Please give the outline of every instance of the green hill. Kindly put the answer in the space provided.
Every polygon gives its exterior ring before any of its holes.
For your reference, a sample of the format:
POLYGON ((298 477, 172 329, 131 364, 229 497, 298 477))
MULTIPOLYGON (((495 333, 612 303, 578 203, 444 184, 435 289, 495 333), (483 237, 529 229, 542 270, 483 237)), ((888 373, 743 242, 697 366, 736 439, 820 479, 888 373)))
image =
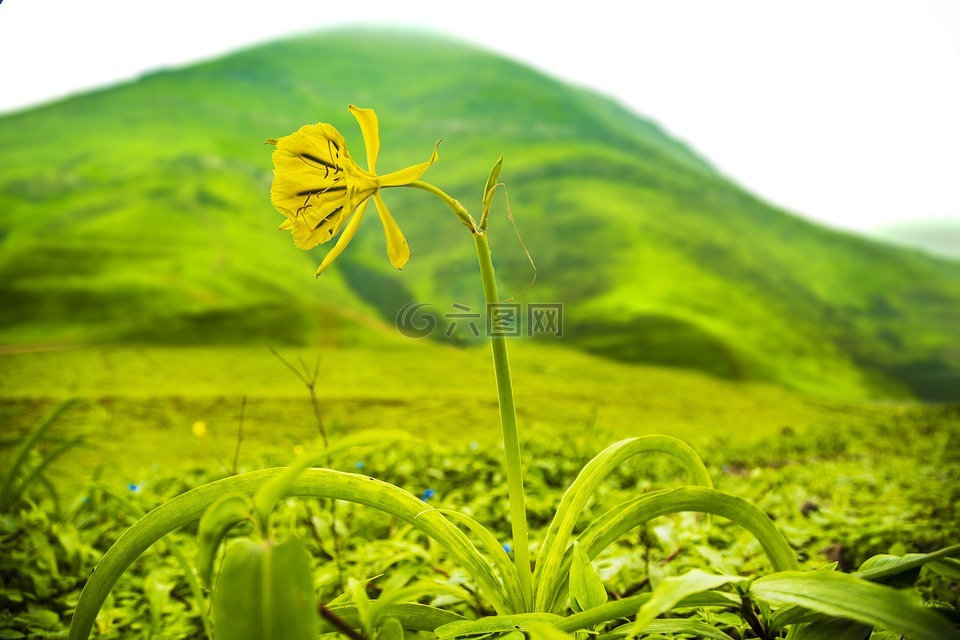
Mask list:
MULTIPOLYGON (((317 283, 312 274, 330 244, 305 254, 276 228, 283 218, 269 205, 270 149, 261 142, 323 119, 336 125, 362 160, 359 130, 346 108, 349 102, 378 109, 383 144, 378 167, 384 172, 423 161, 441 136, 441 159, 426 176, 475 210, 489 166, 502 151, 512 213, 538 268, 537 284, 520 301, 564 304, 565 344, 615 359, 700 369, 724 378, 774 381, 803 391, 844 398, 916 396, 928 399, 956 399, 960 376, 957 330, 960 305, 960 264, 820 228, 767 205, 736 186, 659 128, 596 94, 571 87, 496 55, 432 36, 375 31, 341 31, 273 43, 188 68, 157 72, 130 83, 0 118, 0 343, 8 345, 102 343, 273 343, 377 346, 401 340, 392 324, 406 302, 426 302, 441 322, 455 304, 482 309, 472 245, 462 226, 439 202, 422 192, 394 189, 384 195, 409 242, 414 256, 401 274, 389 267, 379 224, 371 214, 352 246, 317 283)), ((492 241, 504 294, 521 290, 533 274, 499 199, 494 211, 492 241)), ((461 331, 452 338, 469 342, 472 336, 461 331)))
POLYGON ((876 230, 873 235, 879 239, 900 245, 916 248, 933 254, 955 259, 960 259, 960 216, 952 218, 918 220, 886 226, 876 230))

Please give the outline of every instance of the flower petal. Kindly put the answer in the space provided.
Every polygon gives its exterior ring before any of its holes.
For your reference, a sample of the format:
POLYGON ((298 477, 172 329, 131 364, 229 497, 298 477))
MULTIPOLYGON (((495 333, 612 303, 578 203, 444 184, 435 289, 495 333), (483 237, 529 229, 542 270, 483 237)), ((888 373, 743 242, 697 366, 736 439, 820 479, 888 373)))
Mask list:
POLYGON ((429 160, 423 163, 381 176, 379 180, 381 187, 394 187, 407 185, 419 179, 433 163, 437 161, 439 156, 437 151, 440 141, 438 141, 429 160))
POLYGON ((376 163, 380 144, 378 120, 375 110, 356 107, 355 105, 349 105, 349 109, 358 122, 361 130, 365 145, 368 163, 368 171, 372 173, 376 173, 376 163))
POLYGON ((344 229, 335 246, 327 253, 317 271, 316 275, 319 276, 345 249, 355 234, 362 218, 367 204, 370 200, 366 200, 356 209, 357 210, 344 229))
POLYGON ((388 210, 378 191, 374 196, 375 205, 384 228, 386 238, 387 252, 392 265, 398 269, 402 269, 409 259, 411 254, 407 243, 399 227, 388 210))
POLYGON ((274 179, 271 189, 271 200, 278 211, 291 218, 298 217, 304 210, 313 210, 326 216, 343 200, 347 190, 348 182, 344 169, 354 164, 347 153, 343 137, 330 125, 322 123, 303 127, 295 133, 276 140, 271 140, 277 147, 272 156, 274 167, 274 179))

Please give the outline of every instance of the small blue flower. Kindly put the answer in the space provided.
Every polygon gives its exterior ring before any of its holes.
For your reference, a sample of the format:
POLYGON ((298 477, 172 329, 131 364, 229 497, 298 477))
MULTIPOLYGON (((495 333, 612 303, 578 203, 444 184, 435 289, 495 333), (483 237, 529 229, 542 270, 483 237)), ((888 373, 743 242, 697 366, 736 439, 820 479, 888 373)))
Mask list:
POLYGON ((426 501, 435 496, 436 494, 435 490, 431 488, 427 488, 423 493, 420 499, 423 501, 426 501))
POLYGON ((502 546, 504 551, 509 554, 512 550, 512 545, 509 543, 504 543, 502 546))
POLYGON ((140 493, 142 489, 142 485, 137 484, 133 483, 129 483, 131 484, 128 484, 128 488, 131 492, 136 493, 140 493))
POLYGON ((357 460, 354 465, 357 470, 362 470, 366 467, 363 461, 357 460))

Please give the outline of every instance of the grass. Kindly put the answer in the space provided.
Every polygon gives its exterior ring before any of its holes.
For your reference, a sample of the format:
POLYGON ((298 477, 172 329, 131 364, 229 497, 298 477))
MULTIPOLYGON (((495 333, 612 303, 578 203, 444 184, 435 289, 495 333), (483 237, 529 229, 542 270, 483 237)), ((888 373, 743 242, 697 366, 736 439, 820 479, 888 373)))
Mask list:
MULTIPOLYGON (((128 346, 0 355, 0 407, 9 433, 22 431, 44 410, 69 397, 89 398, 101 408, 90 415, 89 449, 69 454, 82 467, 61 466, 57 472, 71 474, 73 483, 85 482, 91 469, 104 463, 106 476, 123 485, 187 460, 199 465, 231 461, 241 402, 246 397, 245 450, 272 453, 280 462, 298 445, 308 445, 317 434, 306 390, 265 347, 135 347, 128 346), (197 438, 191 430, 195 422, 204 421, 209 437, 197 438)), ((771 436, 786 427, 802 432, 814 426, 862 424, 887 410, 809 400, 772 385, 735 383, 688 371, 624 365, 571 350, 549 348, 531 342, 515 341, 510 343, 521 426, 527 434, 564 434, 589 429, 600 443, 634 435, 666 433, 697 443, 724 434, 745 442, 771 436)), ((280 349, 288 360, 322 361, 318 392, 326 419, 336 433, 386 427, 404 429, 423 439, 457 443, 489 442, 498 437, 495 387, 486 349, 458 348, 406 340, 383 349, 280 349)))
MULTIPOLYGON (((807 399, 772 385, 734 383, 691 372, 627 366, 575 352, 518 342, 511 344, 523 436, 530 523, 535 547, 556 508, 559 495, 591 456, 616 438, 658 432, 683 436, 696 446, 721 490, 749 499, 772 517, 808 569, 836 561, 849 572, 875 553, 929 552, 957 541, 960 518, 960 413, 948 407, 831 405, 807 399)), ((6 600, 0 627, 55 636, 69 620, 78 588, 100 555, 140 513, 187 489, 230 474, 240 397, 248 396, 240 470, 290 463, 296 445, 309 445, 317 435, 306 390, 265 348, 123 348, 6 354, 0 358, 0 405, 6 439, 14 438, 64 397, 83 396, 100 408, 79 407, 49 429, 40 450, 82 432, 88 448, 67 452, 49 471, 61 495, 57 508, 40 485, 26 495, 42 512, 22 505, 2 533, 10 564, 0 563, 6 600), (204 420, 206 436, 193 435, 193 424, 204 420)), ((322 352, 320 399, 333 442, 351 432, 383 427, 404 428, 422 441, 339 456, 333 466, 387 480, 439 506, 469 512, 503 541, 510 535, 504 509, 506 494, 496 442, 494 391, 486 352, 417 342, 384 350, 345 349, 322 352)), ((594 562, 609 591, 624 597, 701 566, 754 575, 768 571, 763 554, 749 535, 719 518, 709 532, 687 514, 653 521, 607 550, 594 562)), ((374 598, 414 573, 431 584, 464 585, 443 553, 410 530, 363 508, 338 508, 342 561, 348 579, 371 580, 368 593, 374 598)), ((101 637, 149 636, 202 637, 201 619, 178 558, 159 548, 139 561, 119 583, 98 621, 101 637)), ((332 599, 339 583, 328 511, 309 501, 284 501, 274 521, 280 531, 292 526, 303 534, 321 599, 332 599)), ((587 506, 580 527, 612 504, 679 481, 675 467, 656 460, 620 468, 587 506)), ((918 585, 926 598, 957 608, 956 583, 925 569, 918 585)), ((190 564, 194 561, 193 527, 166 538, 190 564)), ((484 615, 483 604, 448 597, 446 607, 471 616, 484 615)), ((701 620, 740 638, 728 619, 714 613, 701 620)), ((316 351, 284 348, 284 357, 314 362, 316 351)))

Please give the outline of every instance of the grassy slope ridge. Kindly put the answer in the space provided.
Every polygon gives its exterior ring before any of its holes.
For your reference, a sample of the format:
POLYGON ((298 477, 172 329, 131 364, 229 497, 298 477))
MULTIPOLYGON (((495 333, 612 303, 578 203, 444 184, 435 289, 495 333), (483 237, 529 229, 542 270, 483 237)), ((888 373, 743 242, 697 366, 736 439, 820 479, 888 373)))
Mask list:
MULTIPOLYGON (((391 324, 404 302, 426 301, 441 315, 457 303, 481 307, 471 245, 461 224, 425 193, 393 189, 384 196, 410 243, 414 257, 401 275, 392 270, 384 256, 383 236, 372 212, 349 252, 315 285, 311 273, 329 245, 304 254, 276 227, 282 219, 269 205, 270 151, 259 143, 320 119, 336 124, 362 160, 359 131, 346 109, 348 102, 377 108, 384 142, 378 166, 384 172, 423 161, 441 135, 441 161, 426 176, 474 209, 487 171, 502 151, 513 214, 538 267, 538 284, 522 300, 565 303, 566 344, 620 359, 697 368, 723 377, 768 380, 815 393, 852 397, 909 394, 948 400, 960 377, 955 334, 960 297, 960 264, 822 229, 776 210, 734 186, 661 130, 599 96, 573 88, 491 54, 438 38, 376 31, 342 31, 274 43, 189 68, 159 72, 134 82, 0 119, 0 343, 165 342, 283 342, 307 344, 385 344, 397 339, 391 324)), ((499 201, 494 212, 493 248, 505 294, 521 289, 532 274, 499 201)))
POLYGON ((872 235, 882 240, 898 245, 910 247, 930 253, 955 259, 960 259, 960 217, 938 219, 920 220, 891 225, 875 230, 872 235))

